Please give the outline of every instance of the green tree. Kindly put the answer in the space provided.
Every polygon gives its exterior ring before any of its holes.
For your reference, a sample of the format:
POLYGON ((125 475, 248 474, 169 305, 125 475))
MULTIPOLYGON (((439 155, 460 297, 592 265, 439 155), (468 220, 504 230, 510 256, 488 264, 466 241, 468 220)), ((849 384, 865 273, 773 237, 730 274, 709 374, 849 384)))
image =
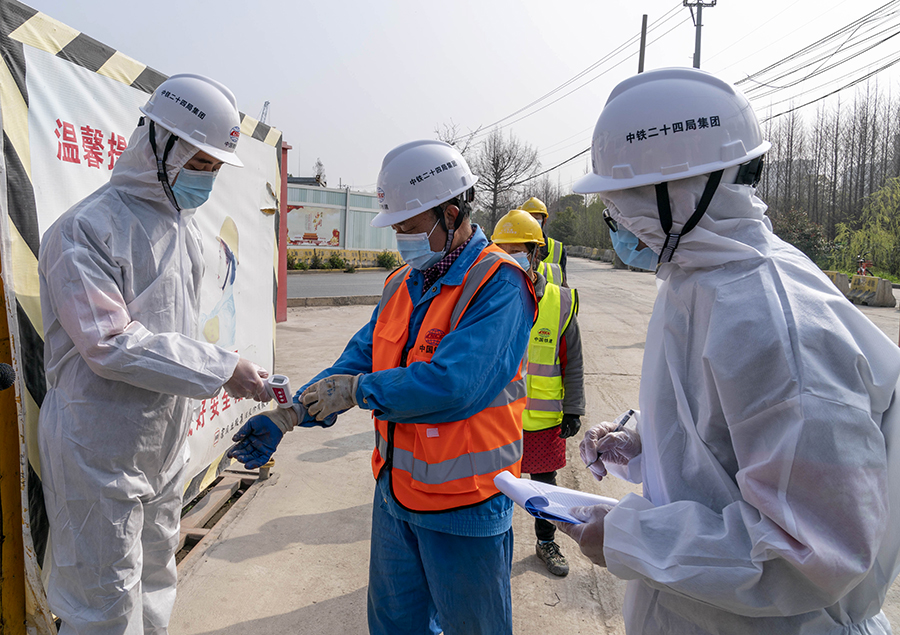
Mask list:
POLYGON ((550 237, 560 241, 564 244, 572 244, 576 236, 576 232, 577 220, 575 212, 571 207, 566 207, 565 209, 557 213, 555 218, 551 221, 547 227, 546 232, 550 237))
MULTIPOLYGON (((885 185, 866 199, 863 207, 858 229, 851 234, 848 241, 850 248, 843 259, 854 268, 856 255, 870 254, 875 269, 884 270, 894 276, 900 275, 900 177, 888 180, 885 185)), ((847 228, 842 228, 846 240, 847 228)))
POLYGON ((785 241, 790 243, 807 255, 810 259, 819 264, 823 263, 827 254, 825 234, 823 228, 810 220, 805 212, 795 209, 791 209, 786 212, 779 213, 772 218, 774 232, 785 241))

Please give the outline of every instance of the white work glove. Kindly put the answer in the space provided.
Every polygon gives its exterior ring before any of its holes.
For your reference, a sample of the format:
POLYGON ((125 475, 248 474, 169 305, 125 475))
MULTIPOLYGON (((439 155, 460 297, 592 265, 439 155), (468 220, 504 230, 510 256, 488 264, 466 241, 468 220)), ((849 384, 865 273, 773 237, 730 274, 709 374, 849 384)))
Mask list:
MULTIPOLYGON (((580 444, 580 457, 598 482, 608 474, 604 462, 625 466, 634 458, 641 454, 642 449, 640 435, 636 430, 625 428, 618 430, 619 424, 615 422, 608 422, 604 421, 590 429, 584 436, 580 444)), ((638 413, 632 415, 637 419, 638 413)))
POLYGON ((257 401, 266 402, 271 399, 266 385, 263 380, 269 376, 268 372, 249 360, 240 358, 230 379, 224 384, 224 388, 228 395, 235 398, 250 398, 257 401))
POLYGON ((309 413, 315 417, 317 421, 322 421, 332 414, 339 413, 357 405, 356 394, 360 375, 333 375, 320 380, 309 386, 302 394, 299 399, 300 403, 306 406, 309 413))
POLYGON ((557 528, 577 542, 583 554, 598 566, 607 567, 603 551, 604 533, 604 519, 613 507, 603 504, 592 506, 571 508, 570 512, 572 516, 583 522, 580 524, 552 521, 557 528))

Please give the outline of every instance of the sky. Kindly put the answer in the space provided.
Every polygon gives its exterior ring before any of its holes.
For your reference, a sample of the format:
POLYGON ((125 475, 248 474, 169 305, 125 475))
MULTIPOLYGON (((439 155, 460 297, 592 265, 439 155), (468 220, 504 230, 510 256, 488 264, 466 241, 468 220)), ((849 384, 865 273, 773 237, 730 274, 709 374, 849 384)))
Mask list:
MULTIPOLYGON (((127 0, 30 0, 25 3, 165 74, 192 72, 211 76, 233 89, 241 111, 258 119, 265 101, 270 101, 267 123, 280 129, 291 148, 287 168, 293 175, 311 175, 317 158, 324 164, 328 184, 373 192, 384 154, 399 144, 419 138, 436 138, 436 130, 452 125, 465 135, 501 122, 504 132, 536 148, 544 171, 589 148, 592 129, 610 91, 619 82, 637 72, 641 15, 648 14, 649 30, 644 69, 692 65, 696 32, 690 11, 678 0, 448 0, 432 2, 405 0, 333 0, 322 2, 287 0, 155 0, 141 3, 127 0), (601 60, 607 60, 558 92, 511 117, 601 60)), ((881 30, 900 31, 900 2, 883 0, 722 0, 702 13, 701 67, 758 94, 765 81, 775 91, 752 101, 759 115, 776 114, 839 87, 898 56, 900 36, 850 60, 854 39, 881 30), (835 69, 789 88, 790 81, 772 71, 748 82, 746 78, 887 4, 893 12, 886 20, 863 24, 822 50, 829 55, 794 76, 798 79, 835 65, 835 69)), ((590 165, 585 154, 549 173, 565 194, 590 165)), ((900 64, 877 74, 880 89, 900 92, 900 64)), ((852 98, 853 88, 841 92, 841 99, 852 98)))

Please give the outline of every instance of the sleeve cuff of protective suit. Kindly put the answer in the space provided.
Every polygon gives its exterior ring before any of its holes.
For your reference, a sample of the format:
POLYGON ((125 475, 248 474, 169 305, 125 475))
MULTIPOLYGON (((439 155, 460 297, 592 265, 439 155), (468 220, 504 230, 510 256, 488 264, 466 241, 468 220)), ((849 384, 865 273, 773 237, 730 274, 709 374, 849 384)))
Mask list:
POLYGON ((643 535, 640 523, 639 512, 654 508, 653 504, 648 500, 634 493, 629 493, 608 513, 604 520, 604 556, 608 571, 617 577, 627 580, 642 578, 638 572, 643 569, 643 562, 631 554, 635 549, 635 537, 643 535))
POLYGON ((638 455, 629 461, 627 465, 620 465, 609 462, 604 463, 609 473, 623 480, 636 484, 642 483, 642 455, 638 455))

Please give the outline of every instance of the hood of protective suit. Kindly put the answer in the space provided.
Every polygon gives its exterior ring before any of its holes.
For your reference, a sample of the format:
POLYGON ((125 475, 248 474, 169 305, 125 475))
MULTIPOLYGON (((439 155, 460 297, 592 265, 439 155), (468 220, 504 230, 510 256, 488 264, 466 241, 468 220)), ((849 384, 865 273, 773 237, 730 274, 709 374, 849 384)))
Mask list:
MULTIPOLYGON (((150 121, 145 119, 145 123, 136 128, 129 141, 127 148, 116 162, 109 184, 126 194, 139 198, 171 205, 162 186, 157 177, 157 163, 149 139, 150 121)), ((174 182, 180 170, 199 150, 178 137, 166 160, 166 170, 170 185, 174 182)), ((172 133, 157 125, 155 129, 156 144, 157 150, 161 157, 172 133)))
MULTIPOLYGON (((721 184, 717 189, 706 212, 696 226, 682 237, 671 261, 683 269, 714 267, 729 262, 762 256, 766 243, 758 239, 763 232, 771 232, 771 221, 765 216, 766 204, 755 195, 755 189, 747 185, 721 184)), ((601 198, 607 206, 611 217, 634 234, 659 255, 667 238, 661 226, 654 185, 642 187, 604 193, 601 198)), ((708 179, 708 174, 696 177, 669 182, 668 186, 674 231, 679 230, 696 210, 708 179)), ((659 276, 665 278, 668 267, 665 262, 659 269, 659 276)))

